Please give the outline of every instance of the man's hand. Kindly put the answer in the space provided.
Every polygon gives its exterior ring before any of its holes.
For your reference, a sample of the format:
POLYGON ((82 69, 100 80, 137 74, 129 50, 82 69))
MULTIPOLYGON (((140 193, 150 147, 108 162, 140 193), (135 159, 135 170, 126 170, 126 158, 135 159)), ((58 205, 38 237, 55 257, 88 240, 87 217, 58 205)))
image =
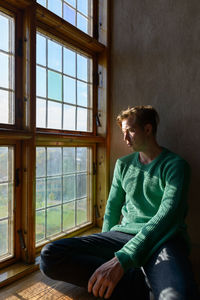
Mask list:
POLYGON ((115 287, 124 274, 124 271, 120 263, 116 257, 114 257, 114 258, 105 263, 98 268, 93 274, 89 280, 88 285, 88 293, 93 292, 94 296, 99 297, 97 296, 103 297, 103 295, 105 299, 108 299, 111 295, 115 287), (105 292, 105 297, 104 295, 105 292))

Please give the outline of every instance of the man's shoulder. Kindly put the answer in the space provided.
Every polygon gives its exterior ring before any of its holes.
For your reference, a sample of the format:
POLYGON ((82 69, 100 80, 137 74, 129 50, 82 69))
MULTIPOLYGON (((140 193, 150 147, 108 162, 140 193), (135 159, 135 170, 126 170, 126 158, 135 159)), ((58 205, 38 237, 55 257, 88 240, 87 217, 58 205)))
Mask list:
POLYGON ((164 148, 163 159, 170 161, 176 162, 174 161, 185 163, 187 164, 186 160, 180 155, 166 148, 164 148))
POLYGON ((167 149, 165 149, 165 152, 162 159, 161 166, 162 166, 161 168, 167 172, 171 172, 176 170, 180 170, 182 172, 190 172, 190 166, 186 160, 180 155, 174 152, 167 149))
POLYGON ((122 157, 118 158, 117 162, 123 164, 129 164, 133 162, 133 161, 137 159, 138 153, 136 152, 134 152, 130 154, 122 157))

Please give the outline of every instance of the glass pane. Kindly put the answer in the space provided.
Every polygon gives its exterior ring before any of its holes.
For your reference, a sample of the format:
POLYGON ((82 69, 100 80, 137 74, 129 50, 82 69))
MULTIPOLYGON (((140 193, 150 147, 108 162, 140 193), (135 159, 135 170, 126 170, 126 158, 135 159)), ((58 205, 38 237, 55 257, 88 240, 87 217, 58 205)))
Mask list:
POLYGON ((71 76, 75 77, 75 62, 76 56, 75 52, 72 51, 66 48, 64 48, 64 73, 71 76))
POLYGON ((8 18, 4 17, 1 13, 0 11, 0 24, 1 32, 0 45, 0 49, 4 50, 5 51, 9 51, 9 22, 8 18))
POLYGON ((66 76, 64 76, 64 101, 66 102, 75 104, 76 102, 76 81, 73 79, 66 76))
POLYGON ((57 73, 52 71, 48 71, 48 98, 49 98, 62 101, 62 75, 57 73))
POLYGON ((73 200, 75 197, 75 177, 74 175, 70 175, 68 176, 64 176, 63 179, 63 202, 70 201, 68 200, 73 200))
POLYGON ((8 123, 9 104, 9 102, 8 98, 9 94, 8 91, 5 91, 0 89, 0 123, 8 123))
POLYGON ((8 217, 8 198, 9 200, 8 193, 8 184, 0 184, 0 218, 8 217))
MULTIPOLYGON (((13 184, 13 147, 7 146, 3 146, 5 147, 0 147, 0 256, 7 255, 6 259, 8 258, 13 255, 13 184)), ((2 258, 5 259, 5 257, 2 258)))
POLYGON ((47 209, 47 236, 49 236, 60 232, 61 230, 61 207, 59 206, 60 207, 55 207, 47 209))
POLYGON ((13 124, 14 122, 14 93, 3 90, 0 89, 0 123, 13 124))
POLYGON ((45 148, 41 147, 37 147, 36 150, 36 175, 37 177, 44 176, 45 176, 46 172, 46 161, 45 148))
POLYGON ((77 147, 77 171, 86 171, 87 169, 87 148, 77 147))
POLYGON ((77 0, 77 7, 78 11, 79 11, 84 14, 87 15, 88 15, 88 0, 77 0))
POLYGON ((41 208, 43 208, 45 205, 45 192, 46 188, 45 183, 45 179, 37 179, 36 182, 36 209, 41 208))
POLYGON ((52 177, 47 179, 47 206, 50 206, 55 205, 61 203, 62 199, 62 182, 60 177, 52 177))
POLYGON ((37 211, 36 214, 36 242, 45 238, 45 211, 43 210, 41 211, 37 211))
POLYGON ((88 33, 88 21, 85 17, 78 13, 77 14, 77 27, 81 30, 86 33, 88 33))
POLYGON ((62 46, 57 43, 50 40, 48 40, 48 67, 53 69, 57 71, 61 71, 62 69, 62 46))
POLYGON ((70 7, 68 5, 64 4, 64 19, 70 23, 75 26, 76 24, 76 11, 70 7))
POLYGON ((36 87, 36 92, 37 96, 46 97, 46 69, 41 67, 37 66, 37 70, 36 87))
POLYGON ((0 182, 4 182, 8 180, 8 148, 6 147, 0 147, 0 182))
POLYGON ((36 113, 36 126, 38 127, 45 128, 46 126, 46 100, 41 99, 37 98, 36 113))
POLYGON ((36 53, 37 60, 37 64, 43 65, 46 66, 46 38, 39 34, 37 34, 37 49, 36 47, 37 55, 36 53))
MULTIPOLYGON (((92 131, 92 109, 88 110, 83 108, 92 108, 92 85, 90 81, 92 72, 91 65, 92 60, 85 56, 67 48, 52 40, 48 40, 48 66, 62 72, 54 71, 50 70, 46 67, 37 66, 37 95, 36 118, 36 127, 65 130, 92 131), (62 58, 62 48, 64 57, 62 58), (49 98, 45 100, 40 98, 49 98), (78 75, 79 80, 76 79, 78 75), (54 101, 47 101, 49 100, 56 100, 54 101)), ((43 48, 43 53, 38 61, 41 64, 45 64, 45 43, 47 38, 43 37, 41 34, 37 34, 38 48, 43 48)), ((5 98, 2 105, 8 110, 5 98)), ((4 122, 7 120, 2 113, 2 118, 4 122)))
POLYGON ((66 174, 66 173, 75 172, 75 148, 73 147, 67 147, 63 148, 63 173, 66 174))
POLYGON ((76 108, 73 106, 68 105, 64 105, 64 116, 63 125, 63 129, 68 130, 75 130, 75 124, 76 114, 75 116, 76 112, 76 108))
MULTIPOLYGON (((87 174, 88 156, 89 147, 37 147, 36 152, 36 204, 36 244, 47 241, 48 240, 47 236, 60 234, 65 230, 72 228, 87 221, 88 215, 88 193, 87 188, 90 178, 87 174), (47 166, 45 168, 45 161, 48 161, 47 166), (38 177, 38 175, 45 175, 42 177, 38 177), (46 168, 47 170, 46 175, 45 174, 46 168)), ((4 191, 0 189, 0 196, 4 191)), ((1 202, 3 207, 4 204, 3 199, 1 202)))
POLYGON ((71 203, 64 204, 63 207, 63 230, 66 230, 75 226, 75 203, 73 202, 69 202, 71 203))
POLYGON ((81 106, 90 107, 91 105, 91 86, 85 83, 78 80, 77 83, 77 104, 81 106))
POLYGON ((85 197, 87 193, 87 175, 85 174, 78 174, 77 177, 77 198, 85 197))
POLYGON ((50 101, 48 101, 48 128, 61 129, 62 115, 62 104, 50 101))
POLYGON ((9 55, 0 52, 0 87, 6 88, 10 88, 9 83, 9 55))
POLYGON ((46 0, 37 0, 37 2, 45 7, 46 7, 46 0))
POLYGON ((9 252, 8 245, 8 220, 3 220, 5 221, 0 221, 0 256, 7 254, 9 252))
POLYGON ((89 131, 90 129, 88 125, 88 110, 83 108, 77 108, 77 130, 83 131, 87 131, 87 130, 89 131))
POLYGON ((88 60, 87 58, 83 56, 78 54, 77 57, 77 76, 80 80, 81 79, 85 81, 88 81, 88 60))
POLYGON ((55 13, 57 15, 61 17, 62 17, 62 4, 61 0, 48 0, 48 9, 55 13))
POLYGON ((92 4, 93 0, 47 0, 49 1, 43 0, 38 0, 36 1, 45 7, 46 7, 51 11, 68 22, 82 30, 88 34, 91 35, 92 31, 91 32, 92 22, 92 13, 93 9, 92 8, 92 4), (82 14, 82 19, 81 17, 82 14), (78 19, 77 21, 75 20, 78 19), (89 31, 88 29, 89 26, 89 31))
POLYGON ((54 175, 60 175, 62 172, 62 155, 61 148, 55 147, 49 148, 51 147, 47 148, 47 175, 49 176, 54 175))
POLYGON ((88 200, 85 199, 77 201, 77 225, 81 224, 82 223, 87 222, 87 201, 88 200))
POLYGON ((65 2, 69 3, 71 6, 76 7, 76 0, 65 0, 65 2))

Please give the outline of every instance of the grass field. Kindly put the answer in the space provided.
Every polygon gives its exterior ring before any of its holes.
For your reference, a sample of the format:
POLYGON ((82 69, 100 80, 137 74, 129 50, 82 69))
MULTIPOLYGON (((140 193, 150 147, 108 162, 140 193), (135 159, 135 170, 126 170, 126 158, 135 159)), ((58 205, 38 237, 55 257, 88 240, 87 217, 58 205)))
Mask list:
MULTIPOLYGON (((36 243, 40 240, 44 239, 45 235, 45 227, 47 231, 46 233, 48 237, 49 236, 60 233, 83 223, 87 221, 87 214, 86 209, 82 208, 78 208, 76 214, 76 225, 75 222, 75 214, 74 203, 68 203, 63 206, 63 223, 61 229, 61 207, 55 208, 49 208, 47 212, 47 217, 45 221, 45 211, 40 211, 36 213, 36 243)), ((8 207, 5 205, 0 205, 0 256, 6 254, 8 251, 8 220, 1 221, 1 217, 2 218, 8 217, 8 207)))
MULTIPOLYGON (((54 208, 55 209, 49 209, 46 220, 47 236, 50 236, 67 230, 87 221, 87 212, 83 209, 78 209, 77 212, 77 224, 75 224, 75 211, 73 208, 65 209, 63 211, 63 228, 61 228, 61 211, 58 207, 58 209, 54 208)), ((36 241, 38 241, 44 238, 45 236, 45 212, 40 210, 36 216, 36 241)))

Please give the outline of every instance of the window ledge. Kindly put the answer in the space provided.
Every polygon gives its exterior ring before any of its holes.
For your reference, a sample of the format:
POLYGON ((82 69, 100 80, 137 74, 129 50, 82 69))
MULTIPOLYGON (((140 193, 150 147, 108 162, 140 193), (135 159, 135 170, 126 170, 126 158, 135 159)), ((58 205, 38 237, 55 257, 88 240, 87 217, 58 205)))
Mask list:
MULTIPOLYGON (((39 255, 35 260, 35 263, 29 265, 22 262, 18 262, 8 267, 4 268, 1 270, 0 271, 0 288, 9 284, 27 275, 28 274, 33 272, 39 269, 39 265, 40 257, 39 255)), ((102 230, 101 229, 97 227, 93 227, 81 233, 80 235, 87 235, 100 232, 102 230)))

